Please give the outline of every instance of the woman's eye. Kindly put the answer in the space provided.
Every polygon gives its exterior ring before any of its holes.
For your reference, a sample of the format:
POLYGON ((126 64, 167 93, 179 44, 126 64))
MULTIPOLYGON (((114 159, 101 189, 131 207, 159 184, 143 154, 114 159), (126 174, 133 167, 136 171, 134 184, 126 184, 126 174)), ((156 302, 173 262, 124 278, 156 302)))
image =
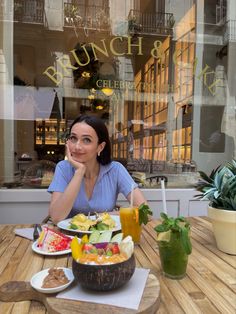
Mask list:
POLYGON ((90 143, 91 143, 91 142, 90 138, 85 138, 84 137, 83 142, 87 144, 90 143))
POLYGON ((72 136, 69 137, 69 139, 72 143, 76 143, 78 141, 76 137, 72 135, 72 136))

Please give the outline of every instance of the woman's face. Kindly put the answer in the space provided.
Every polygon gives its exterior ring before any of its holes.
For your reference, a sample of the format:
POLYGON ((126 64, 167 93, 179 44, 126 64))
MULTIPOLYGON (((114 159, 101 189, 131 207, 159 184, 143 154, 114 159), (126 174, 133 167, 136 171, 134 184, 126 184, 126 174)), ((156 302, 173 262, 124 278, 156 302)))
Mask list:
POLYGON ((105 146, 105 142, 98 144, 98 137, 95 130, 90 126, 84 122, 79 122, 81 123, 77 123, 72 127, 68 143, 71 154, 74 160, 83 163, 85 163, 96 160, 97 155, 102 151, 105 146))

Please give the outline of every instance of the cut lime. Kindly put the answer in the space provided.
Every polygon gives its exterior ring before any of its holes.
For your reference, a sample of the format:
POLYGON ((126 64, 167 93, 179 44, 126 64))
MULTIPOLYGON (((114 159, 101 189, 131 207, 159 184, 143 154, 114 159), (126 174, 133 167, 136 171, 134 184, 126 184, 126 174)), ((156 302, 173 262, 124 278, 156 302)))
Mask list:
POLYGON ((169 242, 171 237, 171 230, 167 230, 169 231, 163 232, 158 233, 157 237, 157 241, 159 242, 162 241, 169 242))
POLYGON ((102 233, 101 234, 98 240, 98 243, 106 242, 110 242, 112 235, 112 231, 107 230, 102 233))
POLYGON ((89 242, 92 243, 97 243, 99 240, 100 235, 100 231, 96 230, 92 232, 89 237, 89 242))

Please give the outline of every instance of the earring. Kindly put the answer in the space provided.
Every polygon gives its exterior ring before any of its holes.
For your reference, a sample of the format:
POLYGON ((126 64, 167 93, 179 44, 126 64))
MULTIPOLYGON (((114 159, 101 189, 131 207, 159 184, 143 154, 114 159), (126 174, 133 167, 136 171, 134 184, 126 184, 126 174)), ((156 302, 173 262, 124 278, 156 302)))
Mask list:
POLYGON ((98 152, 97 156, 98 154, 98 158, 100 156, 100 152, 98 152))

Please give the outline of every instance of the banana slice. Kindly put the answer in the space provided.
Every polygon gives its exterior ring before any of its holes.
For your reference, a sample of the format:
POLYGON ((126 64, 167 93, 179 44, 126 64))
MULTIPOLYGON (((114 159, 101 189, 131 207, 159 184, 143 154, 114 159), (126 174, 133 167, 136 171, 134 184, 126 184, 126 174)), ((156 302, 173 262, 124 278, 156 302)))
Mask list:
POLYGON ((132 241, 132 237, 128 236, 123 240, 122 240, 120 244, 119 245, 120 252, 126 256, 128 260, 131 257, 134 251, 134 242, 132 241))

